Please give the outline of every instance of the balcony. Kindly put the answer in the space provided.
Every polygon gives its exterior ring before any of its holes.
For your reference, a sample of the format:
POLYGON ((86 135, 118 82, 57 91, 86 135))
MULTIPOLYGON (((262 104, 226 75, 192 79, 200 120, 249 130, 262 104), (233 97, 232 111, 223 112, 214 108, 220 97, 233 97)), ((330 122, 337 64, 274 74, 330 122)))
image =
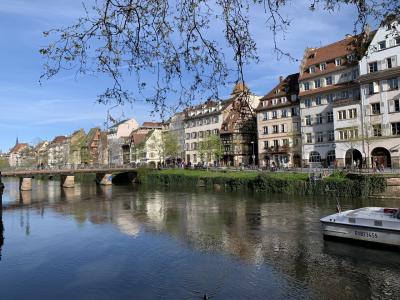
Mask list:
POLYGON ((264 147, 264 150, 268 153, 274 154, 277 153, 288 153, 292 151, 293 151, 293 147, 288 146, 284 145, 286 146, 278 146, 264 147))

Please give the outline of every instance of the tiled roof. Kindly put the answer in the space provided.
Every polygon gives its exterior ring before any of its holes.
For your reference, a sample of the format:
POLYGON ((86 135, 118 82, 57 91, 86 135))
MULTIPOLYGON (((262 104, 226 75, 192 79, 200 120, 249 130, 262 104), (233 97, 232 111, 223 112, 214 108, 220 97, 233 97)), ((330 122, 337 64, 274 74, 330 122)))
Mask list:
POLYGON ((29 147, 27 143, 19 143, 15 145, 10 151, 10 153, 17 153, 27 148, 28 147, 29 147))
POLYGON ((59 136, 55 137, 51 143, 52 144, 62 143, 66 141, 67 138, 64 136, 59 136))
POLYGON ((133 144, 138 145, 143 143, 146 139, 147 133, 133 133, 131 136, 131 140, 133 144))
POLYGON ((311 77, 315 76, 321 72, 326 73, 337 70, 338 69, 335 63, 335 58, 342 58, 342 66, 356 65, 357 61, 355 60, 351 62, 346 59, 347 55, 354 53, 356 49, 355 48, 357 41, 358 36, 349 36, 344 39, 328 45, 318 48, 310 48, 306 49, 304 57, 301 68, 301 74, 299 80, 302 80, 311 77), (320 71, 318 64, 323 62, 327 62, 326 70, 320 71), (310 66, 316 66, 314 74, 310 74, 308 70, 310 66))
POLYGON ((161 128, 162 127, 162 123, 160 122, 144 122, 142 125, 142 127, 158 128, 161 128))

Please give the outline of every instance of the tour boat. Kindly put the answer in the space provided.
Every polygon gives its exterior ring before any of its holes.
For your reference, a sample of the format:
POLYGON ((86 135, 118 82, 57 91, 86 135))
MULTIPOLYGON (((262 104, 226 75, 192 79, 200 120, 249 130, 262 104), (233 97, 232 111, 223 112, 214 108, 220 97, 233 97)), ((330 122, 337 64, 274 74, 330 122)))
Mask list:
POLYGON ((394 246, 400 246, 400 208, 367 207, 341 212, 340 210, 340 206, 338 206, 338 213, 330 215, 320 219, 323 227, 323 234, 327 237, 334 237, 371 242, 394 246))

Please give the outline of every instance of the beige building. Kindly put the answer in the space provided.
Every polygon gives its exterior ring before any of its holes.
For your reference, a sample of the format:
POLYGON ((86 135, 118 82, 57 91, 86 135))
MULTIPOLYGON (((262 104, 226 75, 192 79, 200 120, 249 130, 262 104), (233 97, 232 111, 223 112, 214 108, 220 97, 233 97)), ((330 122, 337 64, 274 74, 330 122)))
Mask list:
POLYGON ((299 91, 298 84, 299 73, 287 76, 286 78, 280 77, 279 82, 270 92, 261 99, 257 111, 258 151, 259 165, 263 167, 270 167, 274 165, 278 167, 301 167, 301 128, 300 109, 298 95, 299 91))

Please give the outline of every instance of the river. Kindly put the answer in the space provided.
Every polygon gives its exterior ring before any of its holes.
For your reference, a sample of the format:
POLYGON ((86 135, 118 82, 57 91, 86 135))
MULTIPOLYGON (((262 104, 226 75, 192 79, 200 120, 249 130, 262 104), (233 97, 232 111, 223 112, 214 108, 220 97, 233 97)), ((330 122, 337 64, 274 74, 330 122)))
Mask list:
MULTIPOLYGON (((0 299, 202 299, 205 294, 211 299, 400 299, 400 252, 370 248, 333 241, 323 241, 319 218, 335 211, 335 199, 299 197, 243 192, 216 192, 201 190, 175 190, 148 188, 137 186, 97 186, 93 183, 81 183, 70 189, 62 189, 57 181, 34 181, 33 191, 19 193, 17 180, 6 179, 2 213, 4 243, 1 249, 0 274, 0 299)), ((399 202, 375 199, 341 200, 342 209, 347 209, 365 206, 399 206, 399 202)))

